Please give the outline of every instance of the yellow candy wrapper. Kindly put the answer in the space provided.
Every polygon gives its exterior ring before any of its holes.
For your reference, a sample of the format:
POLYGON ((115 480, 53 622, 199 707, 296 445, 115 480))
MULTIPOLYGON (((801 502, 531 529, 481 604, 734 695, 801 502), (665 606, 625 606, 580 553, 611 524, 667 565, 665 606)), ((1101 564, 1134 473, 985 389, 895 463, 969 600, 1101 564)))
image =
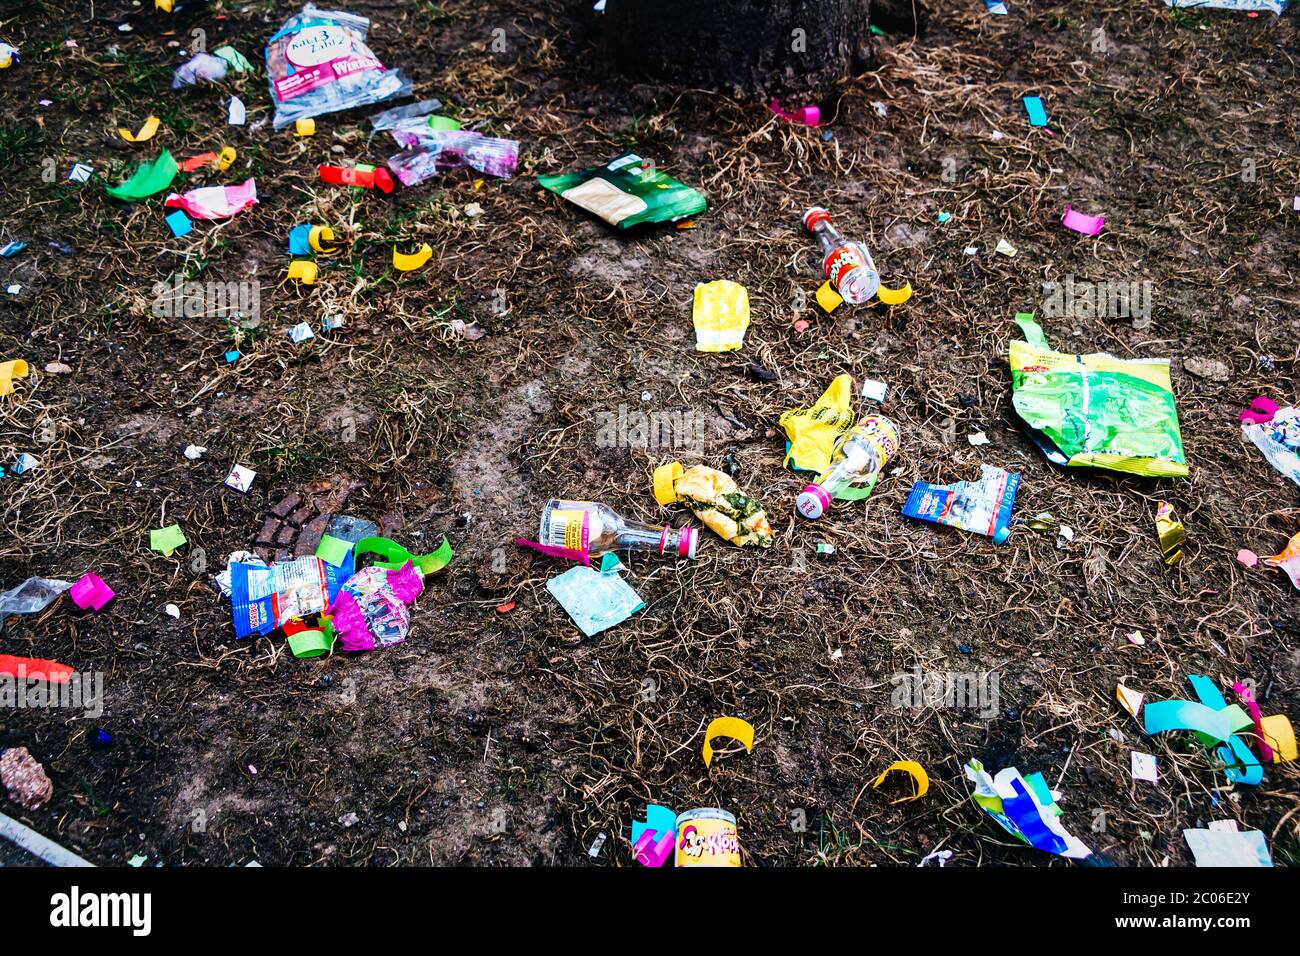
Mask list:
POLYGON ((1185 529, 1172 505, 1161 500, 1156 507, 1155 522, 1164 564, 1172 566, 1180 563, 1184 555, 1183 548, 1186 538, 1185 529))
POLYGON ((783 413, 778 422, 787 435, 787 449, 784 465, 794 470, 811 472, 820 475, 829 469, 834 448, 839 438, 854 426, 856 419, 851 406, 853 395, 853 381, 851 375, 845 374, 837 377, 812 407, 804 409, 792 409, 783 413))
POLYGON ((693 319, 697 340, 696 350, 703 352, 723 352, 741 349, 750 320, 749 302, 746 288, 730 280, 719 280, 696 285, 694 293, 693 319))
POLYGON ((663 505, 682 501, 698 519, 721 537, 738 546, 770 547, 773 542, 773 532, 761 504, 743 493, 728 475, 710 467, 699 465, 686 469, 677 460, 657 467, 653 476, 653 487, 656 500, 663 505))

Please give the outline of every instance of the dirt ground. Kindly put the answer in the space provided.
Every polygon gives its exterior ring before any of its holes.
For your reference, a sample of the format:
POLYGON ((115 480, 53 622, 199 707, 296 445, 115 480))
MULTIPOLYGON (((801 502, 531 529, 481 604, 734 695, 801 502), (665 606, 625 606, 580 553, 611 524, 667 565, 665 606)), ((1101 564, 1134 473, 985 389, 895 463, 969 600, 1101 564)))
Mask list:
POLYGON ((52 802, 30 813, 0 798, 0 808, 100 865, 364 864, 633 865, 628 830, 647 802, 733 811, 747 865, 914 865, 935 849, 953 850, 951 865, 1070 865, 1010 839, 970 801, 965 761, 1042 773, 1059 794, 1067 828, 1120 866, 1191 865, 1182 829, 1229 817, 1265 833, 1278 865, 1300 862, 1300 769, 1270 765, 1260 787, 1235 786, 1189 734, 1148 737, 1114 700, 1119 681, 1156 700, 1191 696, 1188 673, 1255 681, 1264 711, 1300 719, 1300 599, 1281 572, 1237 564, 1238 548, 1274 555, 1300 527, 1297 490, 1240 437, 1236 413, 1258 393, 1295 403, 1300 296, 1297 18, 1169 11, 1161 2, 1011 2, 1011 16, 991 18, 978 0, 935 3, 923 36, 876 36, 878 67, 819 99, 831 138, 773 117, 760 91, 714 93, 634 83, 608 74, 594 48, 599 19, 560 0, 338 3, 372 18, 372 47, 467 126, 522 141, 519 174, 505 182, 458 171, 388 196, 322 185, 319 162, 381 162, 396 149, 364 121, 378 106, 319 118, 314 138, 273 131, 264 73, 173 91, 169 79, 196 27, 254 60, 293 8, 284 2, 214 3, 165 15, 119 0, 89 4, 3 3, 0 38, 20 46, 22 61, 0 75, 0 240, 29 243, 1 266, 0 351, 33 369, 0 404, 0 465, 32 452, 40 467, 0 479, 0 591, 36 574, 72 580, 94 569, 118 592, 102 614, 80 615, 66 597, 41 615, 6 620, 0 652, 50 658, 105 676, 104 715, 19 709, 0 713, 0 747, 27 746, 56 783, 52 802), (296 661, 280 635, 237 642, 213 575, 232 551, 253 547, 269 511, 290 494, 328 498, 355 484, 341 511, 367 518, 418 553, 449 537, 456 560, 419 598, 407 642, 377 653, 296 661), (596 442, 598 422, 619 409, 706 423, 702 455, 764 503, 778 534, 770 551, 739 550, 706 533, 698 562, 629 556, 627 579, 647 605, 624 624, 585 640, 544 586, 563 566, 516 549, 549 497, 594 498, 647 523, 686 518, 654 503, 649 474, 673 449, 596 442), (1035 311, 1058 348, 1170 359, 1191 477, 1166 481, 1056 469, 1027 440, 1011 410, 1007 350, 1016 311, 1035 311), (810 524, 793 513, 804 478, 782 468, 781 411, 809 404, 840 373, 886 381, 903 448, 873 496, 810 524), (631 148, 709 197, 695 227, 624 236, 539 187, 534 177, 602 163, 631 148), (128 207, 103 192, 165 147, 179 157, 235 146, 237 166, 190 177, 194 185, 256 179, 259 205, 176 240, 163 223, 161 196, 128 207), (911 482, 973 479, 981 461, 1021 473, 1016 529, 1006 545, 898 514, 911 482), (815 202, 871 247, 887 284, 913 283, 910 302, 823 314, 812 302, 820 260, 799 218, 815 202), (182 280, 261 282, 262 326, 238 335, 219 318, 154 315, 154 283, 182 280), (693 351, 692 288, 721 277, 747 286, 755 318, 740 353, 693 351), (1043 316, 1043 282, 1150 282, 1150 319, 1043 316), (895 707, 896 674, 998 674, 992 708, 895 707), (287 230, 300 221, 331 225, 345 245, 309 288, 285 281, 287 230), (705 724, 726 713, 754 724, 753 753, 729 742, 707 770, 699 754, 705 724), (1159 499, 1179 509, 1189 538, 1182 566, 1162 565, 1151 516, 1159 499), (869 783, 897 758, 924 764, 931 790, 910 804, 904 782, 869 783), (169 559, 148 550, 148 531, 177 520, 190 543, 169 559), (434 247, 431 264, 412 274, 391 269, 391 245, 434 247), (1060 227, 1066 203, 1107 218, 1096 239, 1060 227), (1132 780, 1130 750, 1157 755, 1159 783, 1132 780), (221 485, 236 462, 258 471, 246 496, 221 485), (1030 128, 1020 97, 1043 96, 1050 130, 1030 128), (1042 511, 1074 529, 1072 541, 1023 523, 1042 511), (1224 382, 1188 373, 1187 359, 1227 362, 1224 382), (151 143, 123 142, 153 112, 163 124, 151 143), (231 92, 248 104, 249 127, 225 125, 231 92), (295 347, 286 330, 306 320, 318 337, 295 347), (75 161, 95 167, 90 183, 66 181, 75 161), (338 313, 346 326, 322 335, 321 318, 338 313))

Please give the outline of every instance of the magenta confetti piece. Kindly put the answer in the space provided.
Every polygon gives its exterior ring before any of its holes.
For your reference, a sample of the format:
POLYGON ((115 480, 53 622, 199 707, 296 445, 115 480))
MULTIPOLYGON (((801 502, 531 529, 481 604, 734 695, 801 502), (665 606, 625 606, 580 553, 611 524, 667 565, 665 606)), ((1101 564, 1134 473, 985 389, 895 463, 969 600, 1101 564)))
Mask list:
POLYGON ((1232 690, 1246 706, 1255 726, 1255 730, 1258 737, 1258 745, 1262 761, 1267 764, 1273 760, 1273 751, 1265 741, 1265 736, 1262 724, 1262 716, 1252 690, 1238 680, 1232 684, 1232 690))
POLYGON ((590 568, 591 563, 590 556, 586 551, 579 549, 572 549, 546 545, 523 538, 516 538, 514 542, 517 546, 527 548, 548 556, 556 557, 577 562, 590 568))
POLYGON ((820 121, 820 108, 815 105, 804 106, 793 112, 783 109, 774 97, 770 102, 770 108, 772 112, 790 122, 798 123, 809 126, 817 126, 820 121))
POLYGON ((1073 210, 1072 206, 1067 205, 1067 209, 1062 219, 1062 224, 1067 228, 1085 235, 1099 235, 1104 227, 1105 216, 1092 217, 1073 210))

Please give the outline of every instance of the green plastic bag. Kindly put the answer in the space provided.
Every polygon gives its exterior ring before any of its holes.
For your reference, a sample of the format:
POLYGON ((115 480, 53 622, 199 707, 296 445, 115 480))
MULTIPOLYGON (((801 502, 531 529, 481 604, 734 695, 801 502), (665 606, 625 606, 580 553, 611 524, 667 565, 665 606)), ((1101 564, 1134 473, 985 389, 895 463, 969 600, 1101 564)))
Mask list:
POLYGON ((1051 461, 1062 465, 1094 467, 1156 477, 1172 477, 1188 475, 1167 359, 1122 360, 1103 353, 1077 355, 1052 351, 1031 313, 1019 313, 1015 319, 1028 341, 1011 341, 1012 407, 1030 429, 1030 434, 1051 461))
POLYGON ((627 229, 641 224, 678 220, 707 210, 707 201, 702 194, 659 171, 652 162, 632 153, 625 153, 604 166, 595 167, 569 174, 539 177, 538 181, 544 187, 620 229, 627 229))

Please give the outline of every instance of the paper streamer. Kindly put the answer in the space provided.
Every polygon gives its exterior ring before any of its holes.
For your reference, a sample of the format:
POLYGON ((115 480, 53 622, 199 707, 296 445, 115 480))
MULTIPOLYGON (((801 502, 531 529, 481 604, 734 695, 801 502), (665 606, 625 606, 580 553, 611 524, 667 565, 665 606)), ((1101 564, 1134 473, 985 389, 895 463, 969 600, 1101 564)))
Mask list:
POLYGON ((632 824, 631 839, 634 844, 638 842, 644 833, 649 832, 657 838, 666 833, 671 834, 675 831, 676 821, 676 813, 669 808, 661 805, 648 804, 644 821, 634 820, 632 824))
POLYGON ((139 131, 133 135, 127 128, 118 127, 117 132, 122 139, 130 143, 145 142, 153 138, 160 126, 160 121, 158 117, 150 115, 144 122, 139 131))
POLYGON ((782 108, 776 99, 772 98, 769 105, 771 111, 787 121, 809 126, 817 126, 820 121, 820 108, 815 105, 804 106, 792 112, 782 108))
POLYGON ((297 632, 288 636, 287 643, 290 650, 294 657, 300 659, 308 659, 322 656, 332 650, 334 643, 334 639, 326 635, 325 631, 318 629, 310 629, 297 632))
POLYGON ((105 190, 109 196, 127 202, 135 202, 167 189, 178 174, 179 168, 169 151, 165 150, 154 162, 141 164, 130 178, 116 187, 109 187, 105 190))
POLYGON ((1271 749, 1273 762, 1278 763, 1297 760, 1297 746, 1295 730, 1286 716, 1279 714, 1261 718, 1260 727, 1264 739, 1271 749))
POLYGON ((843 299, 827 280, 816 292, 816 300, 819 306, 827 313, 831 313, 843 303, 843 299))
POLYGON ((0 674, 21 678, 36 680, 43 680, 48 683, 63 684, 67 683, 74 672, 73 667, 51 660, 31 658, 0 654, 0 674))
POLYGON ((335 234, 330 226, 312 226, 309 231, 308 240, 311 249, 322 254, 329 254, 335 251, 324 243, 333 243, 335 239, 335 234))
POLYGON ((577 562, 585 566, 590 566, 591 562, 589 553, 580 549, 572 549, 554 546, 546 545, 523 538, 517 538, 513 540, 517 546, 529 549, 547 556, 556 557, 577 562))
POLYGON ((20 359, 0 362, 0 397, 6 396, 14 392, 13 379, 28 377, 29 367, 26 361, 20 359))
POLYGON ((909 773, 915 782, 913 796, 904 797, 891 801, 891 805, 903 802, 910 802, 921 798, 928 792, 929 778, 922 766, 918 763, 913 761, 896 761, 878 776, 872 785, 874 789, 878 789, 891 772, 898 771, 909 773))
POLYGON ((363 539, 357 543, 353 550, 354 556, 358 561, 362 555, 371 554, 383 559, 374 563, 375 566, 390 570, 399 570, 408 562, 413 562, 423 575, 427 576, 438 573, 448 565, 453 557, 453 551, 448 540, 444 537, 439 547, 433 552, 423 555, 412 555, 407 549, 388 538, 376 536, 363 539))
POLYGON ((1067 228, 1082 234, 1095 236, 1101 233, 1105 223, 1105 216, 1092 217, 1073 210, 1072 206, 1067 205, 1067 209, 1062 218, 1062 224, 1067 228))
POLYGON ((1261 757, 1264 762, 1273 760, 1274 755, 1266 740, 1262 725, 1262 717, 1260 709, 1251 689, 1239 681, 1232 683, 1232 690, 1244 704, 1253 721, 1258 738, 1258 745, 1261 757))
POLYGON ((1263 777, 1262 765, 1236 733, 1253 725, 1251 718, 1238 705, 1228 706, 1214 682, 1201 675, 1189 675, 1189 680, 1201 701, 1172 700, 1146 704, 1143 711, 1144 729, 1149 734, 1178 730, 1193 730, 1207 746, 1219 741, 1224 744, 1215 753, 1226 765, 1225 773, 1231 782, 1257 786, 1263 777))
POLYGON ((739 718, 724 716, 715 719, 707 726, 702 752, 703 757, 706 767, 710 766, 714 751, 711 742, 717 737, 723 736, 732 738, 743 744, 748 752, 752 752, 754 736, 754 728, 747 722, 739 718))
POLYGON ((913 290, 909 280, 902 288, 892 289, 882 285, 878 287, 876 294, 881 302, 888 305, 896 305, 904 303, 912 297, 913 290))
POLYGON ((429 244, 424 243, 416 253, 410 254, 404 254, 399 252, 395 245, 393 249, 393 266, 400 271, 412 271, 418 269, 427 263, 432 256, 433 250, 429 244))

